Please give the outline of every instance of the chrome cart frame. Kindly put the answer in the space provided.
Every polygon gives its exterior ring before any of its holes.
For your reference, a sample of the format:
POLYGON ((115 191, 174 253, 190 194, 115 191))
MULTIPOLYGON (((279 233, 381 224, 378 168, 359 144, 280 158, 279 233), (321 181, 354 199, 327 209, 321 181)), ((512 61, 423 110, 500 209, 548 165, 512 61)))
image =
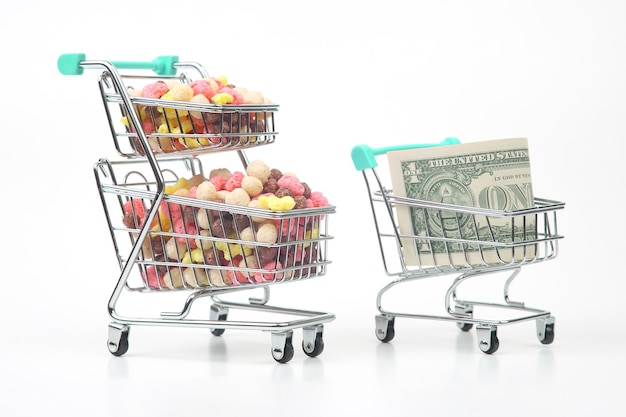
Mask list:
POLYGON ((276 136, 274 118, 279 106, 274 104, 219 105, 139 97, 128 94, 134 83, 161 81, 188 83, 195 79, 209 78, 207 71, 200 64, 178 62, 178 57, 166 56, 147 62, 133 62, 86 60, 84 54, 66 54, 59 57, 58 68, 64 75, 81 75, 86 68, 102 69, 98 82, 116 151, 124 159, 115 161, 102 157, 94 166, 94 175, 121 272, 108 303, 108 311, 112 321, 109 326, 108 349, 115 357, 127 353, 130 327, 134 325, 204 327, 219 337, 227 329, 257 330, 271 333, 271 355, 278 363, 287 363, 294 355, 292 339, 294 329, 303 329, 302 349, 307 356, 315 357, 323 352, 323 325, 335 319, 332 313, 269 306, 270 285, 300 281, 325 275, 329 264, 328 243, 333 237, 328 233, 328 220, 335 211, 335 206, 296 209, 279 212, 200 199, 167 191, 181 181, 193 178, 206 178, 203 156, 234 150, 244 169, 248 167, 249 161, 245 153, 248 149, 274 143, 276 136), (136 306, 126 300, 138 295, 159 298, 158 302, 179 304, 183 296, 182 307, 154 312, 134 311, 136 306), (269 315, 269 320, 228 320, 231 309, 269 315), (257 225, 264 223, 274 225, 277 236, 273 241, 261 241, 257 225), (192 309, 196 301, 203 298, 212 300, 207 319, 192 309), (243 301, 225 300, 222 296, 261 290, 262 294, 243 301), (188 128, 181 129, 191 114, 196 118, 188 128), (166 113, 158 122, 166 128, 147 129, 166 113), (129 312, 122 312, 122 305, 129 305, 129 312))
MULTIPOLYGON (((536 320, 537 336, 542 345, 553 343, 555 318, 548 310, 529 307, 522 302, 512 300, 510 296, 510 285, 520 272, 523 266, 535 264, 555 258, 558 253, 558 241, 563 237, 557 233, 557 212, 564 208, 564 203, 535 197, 535 207, 523 210, 505 211, 459 206, 396 196, 391 189, 386 188, 377 170, 378 164, 376 158, 400 147, 372 148, 366 145, 360 145, 353 148, 351 156, 356 169, 362 173, 371 205, 374 223, 383 263, 386 274, 393 279, 378 292, 376 304, 379 313, 376 317, 376 337, 383 342, 390 342, 395 336, 395 318, 409 318, 452 321, 463 331, 469 331, 475 324, 480 351, 489 354, 496 352, 500 346, 496 331, 499 326, 531 320, 536 320), (443 275, 456 275, 445 294, 444 312, 440 314, 401 312, 383 306, 384 295, 395 286, 413 281, 443 275), (457 235, 448 236, 437 233, 415 234, 401 234, 397 214, 399 209, 419 211, 424 219, 428 216, 455 222, 457 226, 451 228, 461 230, 460 219, 465 218, 474 228, 469 237, 457 235), (457 296, 458 287, 469 279, 489 274, 503 274, 507 278, 504 284, 502 301, 471 300, 457 296), (499 239, 497 230, 491 225, 487 233, 477 231, 478 217, 485 219, 495 219, 510 218, 514 228, 522 231, 509 241, 503 241, 499 239), (475 307, 486 307, 513 311, 515 316, 511 318, 493 319, 476 316, 475 307), (404 253, 408 246, 414 247, 418 254, 418 265, 406 264, 404 253), (444 254, 435 260, 433 246, 438 245, 444 248, 444 254), (452 245, 463 248, 459 259, 458 253, 453 258, 451 249, 452 245), (478 262, 469 256, 470 246, 478 256, 478 262), (485 255, 489 251, 496 254, 495 259, 488 259, 485 255)), ((403 149, 456 144, 458 140, 450 138, 436 144, 406 145, 403 149)))

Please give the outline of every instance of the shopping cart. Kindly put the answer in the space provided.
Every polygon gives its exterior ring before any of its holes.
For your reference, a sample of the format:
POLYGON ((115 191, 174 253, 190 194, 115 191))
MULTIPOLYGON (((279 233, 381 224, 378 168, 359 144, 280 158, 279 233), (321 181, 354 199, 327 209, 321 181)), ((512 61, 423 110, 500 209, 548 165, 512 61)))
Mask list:
POLYGON ((555 318, 549 311, 526 306, 523 302, 511 300, 508 288, 523 266, 542 262, 555 258, 558 252, 558 241, 563 237, 557 233, 557 212, 564 208, 564 203, 535 197, 534 207, 521 210, 505 211, 462 206, 402 197, 385 187, 383 178, 377 171, 378 164, 376 157, 392 151, 443 145, 452 145, 460 143, 456 138, 449 138, 439 143, 373 148, 366 145, 354 146, 351 156, 356 169, 362 173, 369 197, 385 272, 392 280, 379 291, 377 296, 376 337, 383 342, 390 342, 395 336, 394 324, 396 317, 453 321, 463 331, 469 331, 475 324, 480 351, 490 354, 499 349, 498 326, 536 319, 537 337, 542 344, 553 343, 555 318), (445 294, 445 311, 440 313, 409 313, 383 308, 383 296, 394 286, 420 279, 443 275, 456 275, 445 294), (503 291, 504 300, 473 300, 460 298, 457 292, 459 285, 472 278, 487 274, 500 274, 506 278, 503 291), (406 210, 425 219, 436 219, 447 222, 445 229, 455 232, 447 234, 440 229, 426 228, 426 233, 413 234, 400 231, 398 217, 398 210, 406 210), (502 233, 496 227, 497 219, 509 219, 513 233, 508 233, 509 239, 501 239, 502 233), (498 319, 477 316, 475 307, 498 312, 498 319), (406 249, 416 250, 416 262, 406 263, 406 249), (491 225, 485 230, 478 230, 478 223, 491 225), (464 230, 471 229, 464 235, 460 234, 462 221, 464 230), (432 255, 436 252, 441 254, 436 257, 432 255), (463 248, 453 252, 453 248, 463 248))
POLYGON ((78 75, 88 68, 102 69, 98 82, 115 147, 121 160, 102 158, 94 164, 94 173, 106 220, 121 272, 108 303, 108 311, 112 321, 109 325, 108 350, 118 357, 128 352, 130 327, 135 325, 199 327, 210 329, 212 335, 219 336, 227 329, 258 330, 271 333, 271 355, 278 363, 286 363, 294 357, 293 330, 303 329, 302 347, 306 356, 315 357, 323 352, 323 324, 336 319, 331 313, 272 306, 268 304, 271 285, 301 281, 325 275, 329 264, 328 243, 332 238, 328 231, 328 217, 336 211, 334 206, 275 211, 262 208, 196 198, 178 190, 194 181, 204 182, 207 177, 205 156, 232 150, 245 169, 251 164, 245 153, 247 149, 273 143, 277 134, 273 118, 279 107, 273 104, 224 105, 140 97, 129 94, 133 86, 156 81, 190 83, 194 79, 206 79, 210 76, 200 64, 179 62, 177 56, 165 56, 146 62, 86 60, 84 54, 64 54, 58 59, 58 69, 64 75, 78 75), (231 320, 228 315, 233 311, 252 311, 255 320, 231 320), (211 299, 211 307, 199 312, 192 308, 198 299, 211 299), (248 297, 236 295, 245 291, 261 292, 248 297), (264 313, 265 321, 255 318, 264 313), (194 123, 186 124, 193 117, 194 123))

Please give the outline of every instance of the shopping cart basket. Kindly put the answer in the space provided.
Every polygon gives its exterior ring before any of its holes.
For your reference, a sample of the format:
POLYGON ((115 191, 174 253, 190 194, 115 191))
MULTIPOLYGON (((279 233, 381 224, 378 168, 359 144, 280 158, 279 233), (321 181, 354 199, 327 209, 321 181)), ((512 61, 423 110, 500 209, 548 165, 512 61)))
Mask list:
POLYGON ((84 54, 67 54, 59 57, 58 68, 64 75, 80 75, 86 67, 104 69, 98 80, 115 147, 122 160, 102 158, 94 164, 96 183, 121 272, 109 301, 108 310, 112 321, 109 326, 108 349, 115 357, 127 353, 130 327, 136 325, 197 327, 209 328, 213 335, 220 336, 227 329, 248 329, 271 332, 271 356, 279 363, 287 363, 294 355, 292 338, 294 329, 303 329, 302 348, 307 356, 316 357, 323 352, 323 325, 336 317, 330 313, 272 306, 268 304, 271 285, 300 281, 325 275, 329 264, 328 243, 332 238, 328 231, 328 217, 336 211, 334 206, 277 211, 197 198, 181 193, 172 192, 179 184, 207 178, 203 156, 228 151, 235 151, 245 170, 250 164, 245 153, 248 148, 273 143, 277 133, 274 128, 274 113, 279 109, 275 104, 223 105, 139 97, 129 94, 132 85, 155 81, 189 83, 194 79, 205 79, 210 76, 198 63, 180 63, 177 57, 160 57, 150 62, 104 61, 85 60, 84 54), (211 299, 208 318, 191 307, 201 298, 211 299), (255 320, 229 320, 231 310, 253 311, 255 320), (261 291, 261 295, 251 296, 243 301, 234 298, 243 291, 261 291), (138 297, 162 297, 145 307, 139 307, 138 297), (191 116, 199 121, 184 129, 185 121, 191 116), (154 129, 158 118, 169 112, 169 116, 157 122, 166 129, 154 129), (158 75, 136 74, 146 69, 158 75), (267 320, 256 320, 259 313, 267 315, 267 320), (129 69, 129 75, 121 75, 120 69, 129 69), (164 305, 180 306, 164 310, 164 305))
POLYGON ((498 326, 536 319, 537 337, 542 344, 553 343, 555 318, 549 311, 526 306, 523 302, 511 300, 508 288, 523 266, 538 263, 555 258, 558 252, 558 241, 563 237, 557 233, 557 212, 564 208, 564 203, 535 197, 533 208, 510 211, 494 210, 441 203, 397 196, 392 190, 385 187, 383 177, 378 174, 376 157, 392 151, 443 145, 452 145, 460 143, 456 138, 449 138, 439 143, 372 148, 366 145, 354 146, 351 156, 356 169, 362 173, 369 197, 385 272, 392 280, 379 291, 377 296, 376 337, 383 342, 390 342, 395 336, 394 324, 396 317, 440 320, 456 322, 461 331, 469 331, 475 324, 480 351, 490 354, 499 349, 498 326), (390 310, 383 307, 383 297, 391 288, 410 281, 444 275, 456 275, 445 294, 445 312, 434 314, 411 313, 390 310), (459 285, 471 278, 500 272, 507 278, 504 285, 502 301, 490 301, 461 299, 457 292, 459 285), (426 233, 412 234, 399 231, 398 210, 408 210, 421 216, 447 223, 446 229, 456 231, 469 228, 470 232, 463 235, 426 229, 426 233), (476 306, 496 309, 502 313, 507 310, 513 313, 513 317, 498 319, 478 317, 475 310, 476 306), (516 233, 508 232, 509 239, 501 239, 502 232, 494 226, 498 219, 507 219, 516 233), (417 252, 417 262, 406 263, 405 252, 409 246, 417 252), (491 225, 485 230, 478 230, 478 223, 491 225), (439 256, 433 256, 435 246, 439 248, 439 256), (462 248, 453 252, 451 247, 462 248))

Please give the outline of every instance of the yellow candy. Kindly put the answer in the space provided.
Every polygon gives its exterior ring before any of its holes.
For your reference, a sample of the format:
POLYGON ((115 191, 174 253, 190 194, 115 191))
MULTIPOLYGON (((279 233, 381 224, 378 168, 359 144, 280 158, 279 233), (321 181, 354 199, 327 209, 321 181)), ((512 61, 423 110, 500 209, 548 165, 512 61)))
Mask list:
POLYGON ((268 196, 260 196, 258 199, 260 203, 263 208, 268 209, 275 212, 285 212, 291 210, 295 205, 296 203, 292 196, 277 197, 273 195, 268 196))
POLYGON ((168 194, 175 194, 178 190, 183 189, 187 189, 187 191, 190 187, 187 179, 183 177, 180 177, 175 184, 169 184, 165 186, 165 193, 168 194))
MULTIPOLYGON (((179 142, 189 148, 197 148, 201 146, 198 139, 192 137, 184 138, 182 137, 178 139, 179 142)), ((193 124, 189 118, 184 118, 181 122, 182 131, 187 134, 188 133, 193 133, 193 124)))
POLYGON ((227 93, 218 93, 213 96, 211 100, 213 103, 218 105, 229 104, 233 102, 235 98, 231 95, 227 93))
POLYGON ((225 242, 215 242, 214 245, 218 250, 222 251, 225 259, 230 260, 238 255, 247 256, 252 254, 252 248, 239 244, 233 243, 229 244, 225 242))
POLYGON ((157 128, 158 133, 181 133, 180 128, 178 127, 169 127, 166 123, 159 125, 158 130, 157 128))
POLYGON ((220 81, 223 85, 227 85, 228 83, 227 77, 223 75, 219 76, 216 79, 220 81))
POLYGON ((202 250, 198 248, 191 250, 191 252, 186 252, 181 261, 181 263, 188 263, 186 264, 193 263, 200 264, 204 263, 204 254, 202 250))
POLYGON ((182 177, 178 179, 175 185, 177 189, 186 188, 184 189, 189 189, 189 183, 187 179, 183 177, 182 177))
POLYGON ((159 231, 167 232, 171 232, 171 223, 169 217, 162 211, 159 206, 158 212, 153 221, 151 225, 151 231, 156 232, 161 232, 159 231))
MULTIPOLYGON (((165 114, 167 118, 174 118, 182 116, 187 116, 189 111, 182 109, 178 109, 158 107, 157 110, 160 112, 165 114)), ((175 100, 176 95, 170 90, 161 97, 162 100, 175 100)))

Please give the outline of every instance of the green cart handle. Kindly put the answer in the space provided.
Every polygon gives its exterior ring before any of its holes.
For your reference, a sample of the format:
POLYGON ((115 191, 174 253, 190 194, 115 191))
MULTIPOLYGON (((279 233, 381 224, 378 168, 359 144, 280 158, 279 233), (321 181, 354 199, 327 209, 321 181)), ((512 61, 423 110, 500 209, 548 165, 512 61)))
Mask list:
MULTIPOLYGON (((175 65, 178 61, 178 56, 160 56, 151 61, 110 61, 110 64, 120 69, 144 69, 151 70, 158 75, 167 76, 177 75, 175 65)), ((85 62, 85 54, 81 53, 69 53, 60 55, 57 62, 57 66, 62 75, 82 75, 84 70, 83 65, 85 62)))
POLYGON ((438 143, 430 144, 410 144, 376 148, 372 148, 366 145, 357 145, 352 149, 351 156, 356 169, 360 171, 370 168, 375 168, 377 164, 375 156, 388 153, 386 152, 423 148, 437 146, 441 146, 458 144, 461 142, 456 138, 449 137, 438 143))

